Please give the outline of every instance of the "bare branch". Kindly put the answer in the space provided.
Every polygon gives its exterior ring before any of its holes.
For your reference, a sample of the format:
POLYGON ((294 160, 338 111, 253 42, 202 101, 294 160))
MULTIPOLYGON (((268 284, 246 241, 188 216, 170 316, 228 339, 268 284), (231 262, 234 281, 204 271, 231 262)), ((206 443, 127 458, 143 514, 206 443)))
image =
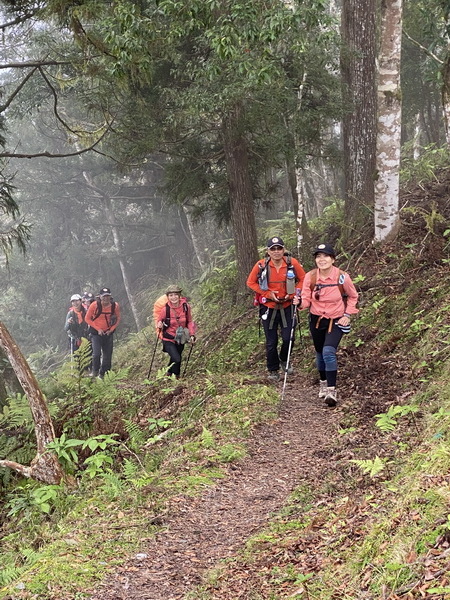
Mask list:
POLYGON ((21 159, 25 158, 29 159, 42 157, 51 158, 63 158, 67 157, 80 155, 90 151, 95 151, 95 147, 98 145, 105 135, 106 130, 99 139, 95 143, 88 147, 74 152, 66 153, 56 153, 46 152, 26 154, 27 153, 4 152, 0 152, 0 158, 14 158, 21 159))
POLYGON ((4 30, 8 28, 22 23, 33 17, 37 14, 37 10, 26 13, 25 14, 21 16, 17 16, 16 18, 11 21, 1 24, 0 25, 0 30, 4 30))
POLYGON ((407 33, 405 29, 403 29, 403 33, 408 40, 410 41, 422 50, 431 58, 437 62, 439 64, 443 65, 444 61, 438 57, 427 48, 421 44, 421 43, 414 39, 407 33))
POLYGON ((53 98, 53 110, 56 118, 67 130, 76 135, 83 132, 79 131, 81 130, 76 131, 71 128, 62 118, 59 114, 58 107, 58 96, 53 86, 42 68, 38 67, 41 75, 44 80, 49 88, 52 94, 53 98))
POLYGON ((72 64, 73 61, 68 61, 46 60, 40 61, 27 61, 16 63, 12 63, 0 64, 0 69, 26 68, 34 67, 37 68, 45 66, 49 66, 68 65, 72 64))
POLYGON ((22 465, 13 461, 7 460, 0 460, 0 467, 1 467, 9 468, 15 471, 20 473, 23 477, 30 478, 31 476, 31 467, 22 465))
POLYGON ((10 105, 15 98, 20 92, 23 88, 27 82, 33 75, 36 71, 38 67, 35 67, 26 75, 22 81, 4 104, 0 105, 0 113, 5 111, 10 105))

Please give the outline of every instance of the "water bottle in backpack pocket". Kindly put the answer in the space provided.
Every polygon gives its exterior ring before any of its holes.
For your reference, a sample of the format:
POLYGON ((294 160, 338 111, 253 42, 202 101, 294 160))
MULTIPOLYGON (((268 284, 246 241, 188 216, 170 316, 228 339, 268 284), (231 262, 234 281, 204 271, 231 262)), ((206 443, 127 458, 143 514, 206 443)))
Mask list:
POLYGON ((269 289, 268 272, 268 266, 267 261, 263 268, 262 269, 260 264, 260 270, 258 278, 258 282, 261 289, 261 290, 266 291, 269 289))
POLYGON ((286 281, 286 294, 291 295, 295 293, 295 289, 296 281, 295 272, 293 267, 290 263, 287 268, 286 281))

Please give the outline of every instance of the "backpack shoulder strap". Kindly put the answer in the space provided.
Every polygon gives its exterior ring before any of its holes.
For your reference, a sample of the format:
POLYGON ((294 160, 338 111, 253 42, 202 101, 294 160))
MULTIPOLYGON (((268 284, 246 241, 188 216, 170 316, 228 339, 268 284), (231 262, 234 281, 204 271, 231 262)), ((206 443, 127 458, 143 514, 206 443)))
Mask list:
POLYGON ((94 315, 92 318, 93 321, 97 319, 102 313, 102 307, 101 302, 102 301, 98 300, 96 302, 96 310, 94 315))
POLYGON ((311 292, 313 291, 316 285, 317 279, 317 269, 313 269, 311 272, 310 287, 311 292))
POLYGON ((111 306, 111 316, 113 316, 115 314, 116 302, 114 301, 112 301, 111 306))
POLYGON ((170 323, 170 307, 169 303, 166 303, 165 307, 166 309, 165 324, 164 322, 165 327, 168 327, 170 323))
POLYGON ((183 306, 183 310, 185 314, 186 320, 186 327, 188 324, 188 313, 189 309, 188 304, 185 300, 182 305, 183 306))

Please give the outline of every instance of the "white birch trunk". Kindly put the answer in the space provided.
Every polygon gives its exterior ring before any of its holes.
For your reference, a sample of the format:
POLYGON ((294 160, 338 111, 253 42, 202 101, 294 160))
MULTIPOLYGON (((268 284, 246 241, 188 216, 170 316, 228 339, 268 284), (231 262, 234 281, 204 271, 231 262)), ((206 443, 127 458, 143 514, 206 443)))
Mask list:
POLYGON ((401 108, 400 69, 402 26, 402 0, 382 0, 381 44, 379 58, 378 92, 377 150, 376 155, 377 179, 375 183, 375 241, 383 242, 395 236, 399 223, 399 183, 401 128, 401 108))

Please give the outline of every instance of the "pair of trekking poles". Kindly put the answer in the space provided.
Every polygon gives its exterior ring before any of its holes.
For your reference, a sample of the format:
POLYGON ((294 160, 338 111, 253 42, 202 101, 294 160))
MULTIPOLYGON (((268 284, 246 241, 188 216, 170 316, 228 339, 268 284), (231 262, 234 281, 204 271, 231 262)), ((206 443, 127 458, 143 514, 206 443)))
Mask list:
MULTIPOLYGON (((287 357, 286 362, 284 378, 283 386, 281 396, 281 403, 284 399, 285 390, 286 388, 288 371, 290 363, 290 359, 294 340, 294 335, 296 326, 298 321, 297 318, 297 308, 293 304, 291 305, 292 311, 292 324, 290 333, 290 337, 287 357)), ((303 345, 303 340, 300 326, 299 322, 299 330, 300 344, 303 345)), ((297 287, 295 293, 296 297, 300 297, 301 290, 297 287)))
MULTIPOLYGON (((150 366, 147 377, 147 380, 150 376, 151 371, 152 369, 154 360, 157 348, 159 339, 157 336, 155 345, 154 348, 150 366)), ((185 365, 183 370, 182 377, 184 377, 186 372, 189 361, 193 348, 194 344, 191 343, 189 352, 186 361, 185 365)))

